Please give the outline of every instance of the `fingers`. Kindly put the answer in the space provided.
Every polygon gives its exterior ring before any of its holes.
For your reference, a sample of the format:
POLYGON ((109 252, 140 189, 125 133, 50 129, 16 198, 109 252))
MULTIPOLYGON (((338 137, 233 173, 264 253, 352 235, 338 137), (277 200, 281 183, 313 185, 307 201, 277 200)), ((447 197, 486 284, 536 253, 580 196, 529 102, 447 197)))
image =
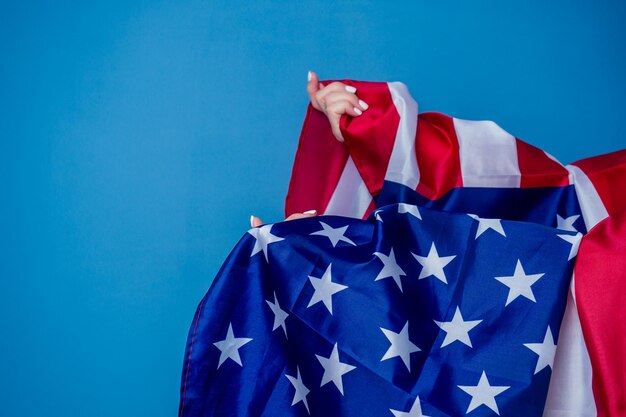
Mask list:
POLYGON ((345 140, 342 135, 340 127, 340 120, 341 114, 335 113, 328 113, 327 116, 331 126, 332 132, 336 139, 340 142, 345 142, 345 140))
POLYGON ((317 215, 317 211, 315 210, 312 210, 301 213, 295 213, 289 216, 284 220, 287 221, 305 218, 313 217, 317 215))
POLYGON ((326 103, 326 113, 331 113, 332 112, 342 114, 346 113, 353 117, 360 116, 368 107, 366 103, 356 97, 356 95, 348 93, 332 93, 327 96, 326 103))
POLYGON ((363 111, 367 109, 367 105, 357 98, 353 99, 339 99, 333 102, 328 101, 326 107, 326 114, 330 123, 333 134, 338 141, 344 142, 340 127, 340 121, 341 115, 346 114, 353 117, 361 116, 363 111))
POLYGON ((325 110, 326 104, 326 99, 329 94, 334 93, 344 93, 353 94, 357 91, 354 87, 345 85, 345 84, 338 82, 334 82, 316 91, 315 98, 318 104, 325 110))
POLYGON ((259 218, 253 215, 251 215, 250 218, 250 223, 251 227, 255 227, 262 226, 263 224, 262 220, 259 218))
POLYGON ((364 101, 359 99, 354 93, 350 93, 346 91, 342 91, 340 92, 333 92, 326 95, 325 100, 326 107, 327 109, 335 103, 338 102, 345 102, 350 104, 352 108, 358 108, 361 112, 367 110, 368 106, 364 101))
MULTIPOLYGON (((284 220, 287 221, 306 218, 313 217, 317 215, 317 210, 309 210, 302 213, 295 213, 289 216, 284 220)), ((264 224, 261 219, 251 214, 250 219, 250 223, 251 227, 258 227, 264 224)))
POLYGON ((312 106, 316 109, 326 114, 331 126, 333 134, 338 141, 344 141, 340 128, 340 121, 341 115, 346 114, 352 117, 358 117, 369 108, 368 104, 356 96, 356 88, 340 82, 334 82, 325 86, 320 82, 316 73, 309 71, 307 89, 312 106))
POLYGON ((334 101, 343 100, 351 101, 353 107, 358 108, 361 112, 366 110, 369 106, 364 101, 359 99, 356 95, 356 88, 340 82, 334 82, 326 86, 319 82, 319 77, 315 72, 309 71, 308 75, 307 92, 314 108, 321 111, 325 112, 327 107, 334 101))
POLYGON ((316 110, 323 111, 323 108, 317 100, 316 95, 319 90, 323 88, 323 84, 319 83, 319 79, 316 73, 312 71, 308 72, 307 92, 309 96, 312 105, 316 110))
MULTIPOLYGON (((317 210, 309 210, 302 213, 295 213, 287 217, 285 221, 300 219, 304 218, 313 217, 317 215, 317 210)), ((250 223, 251 227, 258 227, 264 224, 261 219, 251 214, 250 219, 250 223)))

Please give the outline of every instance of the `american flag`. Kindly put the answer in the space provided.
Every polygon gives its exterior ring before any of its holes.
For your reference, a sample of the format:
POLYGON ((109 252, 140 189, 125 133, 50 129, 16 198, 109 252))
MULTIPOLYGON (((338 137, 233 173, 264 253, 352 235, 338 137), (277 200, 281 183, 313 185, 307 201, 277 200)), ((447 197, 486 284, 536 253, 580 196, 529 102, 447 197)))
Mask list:
POLYGON ((279 416, 370 416, 465 415, 540 415, 546 398, 555 349, 571 274, 575 233, 558 231, 544 226, 449 213, 403 204, 386 206, 364 221, 331 215, 251 229, 235 248, 200 307, 194 321, 182 415, 279 416))
POLYGON ((336 142, 324 116, 309 108, 302 132, 286 205, 286 214, 315 208, 325 216, 251 229, 234 249, 198 308, 189 333, 181 386, 180 416, 460 416, 464 415, 559 416, 619 416, 625 413, 626 312, 620 300, 626 292, 626 198, 618 185, 626 183, 626 151, 588 159, 565 167, 544 152, 517 139, 492 122, 466 121, 435 113, 417 114, 417 105, 401 83, 348 82, 371 107, 359 118, 341 118, 345 144, 336 142), (578 246, 575 286, 571 277, 578 246))

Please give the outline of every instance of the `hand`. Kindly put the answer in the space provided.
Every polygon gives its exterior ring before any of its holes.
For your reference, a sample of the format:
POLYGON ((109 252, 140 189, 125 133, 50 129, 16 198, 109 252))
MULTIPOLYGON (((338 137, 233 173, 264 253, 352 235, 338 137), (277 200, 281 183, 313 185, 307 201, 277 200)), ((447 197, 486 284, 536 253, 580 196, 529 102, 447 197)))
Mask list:
POLYGON ((312 106, 326 115, 330 123, 334 135, 340 142, 344 142, 339 125, 340 118, 343 114, 347 114, 353 117, 357 117, 361 115, 363 111, 368 110, 368 104, 358 98, 356 94, 356 88, 336 81, 325 86, 319 82, 319 78, 315 72, 309 70, 307 89, 312 106))
MULTIPOLYGON (((295 213, 286 218, 285 221, 287 221, 304 218, 312 217, 317 215, 317 211, 315 210, 311 210, 301 213, 295 213)), ((256 227, 261 226, 264 224, 261 219, 257 217, 252 215, 251 217, 250 215, 250 223, 251 227, 256 227)))

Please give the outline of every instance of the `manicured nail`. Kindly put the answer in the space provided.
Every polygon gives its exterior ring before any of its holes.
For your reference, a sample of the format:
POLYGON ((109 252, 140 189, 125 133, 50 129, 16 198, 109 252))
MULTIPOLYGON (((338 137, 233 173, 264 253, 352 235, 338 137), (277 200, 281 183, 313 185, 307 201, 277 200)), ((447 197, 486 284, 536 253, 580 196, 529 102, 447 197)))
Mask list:
POLYGON ((369 105, 365 102, 363 100, 359 100, 359 105, 365 110, 367 110, 369 107, 369 105))
POLYGON ((362 111, 356 107, 354 107, 354 112, 357 113, 358 116, 362 115, 362 111))
POLYGON ((309 82, 311 81, 312 75, 311 71, 308 71, 307 80, 309 82))
POLYGON ((254 221, 255 217, 256 216, 252 215, 250 217, 250 225, 251 227, 255 227, 254 225, 254 221))
POLYGON ((317 210, 313 209, 314 210, 309 210, 302 213, 304 214, 316 214, 317 212, 317 210))
POLYGON ((345 86, 345 90, 350 93, 354 93, 358 90, 355 87, 351 86, 345 86))

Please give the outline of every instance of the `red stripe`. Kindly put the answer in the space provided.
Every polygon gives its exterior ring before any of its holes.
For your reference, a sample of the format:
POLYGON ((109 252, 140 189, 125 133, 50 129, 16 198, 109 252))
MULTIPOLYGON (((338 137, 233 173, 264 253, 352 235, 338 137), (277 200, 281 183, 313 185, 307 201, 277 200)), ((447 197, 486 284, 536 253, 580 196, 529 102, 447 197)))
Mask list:
POLYGON ((623 299, 626 294, 626 211, 621 211, 602 221, 585 236, 581 244, 575 270, 575 284, 577 305, 584 337, 589 353, 593 370, 592 385, 599 417, 611 417, 626 416, 626 306, 623 299))
POLYGON ((589 178, 593 184, 609 214, 612 215, 626 209, 626 192, 623 191, 626 187, 626 150, 622 150, 607 154, 588 158, 578 161, 572 164, 579 167, 589 178))
POLYGON ((520 140, 516 139, 518 163, 521 174, 520 188, 547 187, 557 187, 569 185, 569 173, 566 168, 546 155, 544 151, 520 140))
POLYGON ((458 141, 452 117, 437 112, 427 112, 419 115, 416 136, 416 152, 417 162, 420 172, 420 181, 416 190, 420 194, 432 200, 440 198, 453 188, 463 187, 458 141))
POLYGON ((340 122, 342 132, 347 147, 364 182, 372 195, 376 197, 382 188, 390 157, 393 149, 400 118, 392 99, 387 83, 375 82, 346 82, 357 88, 357 96, 368 104, 369 108, 360 117, 351 117, 343 116, 340 122))
POLYGON ((314 109, 309 105, 301 133, 292 172, 285 205, 285 216, 287 217, 291 214, 314 209, 320 213, 324 212, 340 178, 348 157, 348 153, 344 145, 336 140, 332 133, 328 120, 324 114, 314 109))

